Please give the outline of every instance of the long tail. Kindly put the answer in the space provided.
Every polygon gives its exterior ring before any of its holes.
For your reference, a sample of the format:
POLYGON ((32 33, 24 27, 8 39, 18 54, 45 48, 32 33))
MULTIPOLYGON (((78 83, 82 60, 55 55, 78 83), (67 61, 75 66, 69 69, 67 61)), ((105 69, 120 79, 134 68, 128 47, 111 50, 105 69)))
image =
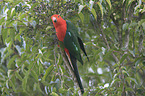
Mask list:
POLYGON ((78 83, 82 94, 84 93, 84 89, 82 83, 80 79, 79 71, 78 70, 76 58, 73 58, 75 57, 70 54, 70 57, 74 71, 74 73, 76 77, 78 83))
POLYGON ((86 56, 89 62, 89 59, 85 50, 84 45, 81 39, 78 37, 78 41, 80 45, 80 47, 86 56))

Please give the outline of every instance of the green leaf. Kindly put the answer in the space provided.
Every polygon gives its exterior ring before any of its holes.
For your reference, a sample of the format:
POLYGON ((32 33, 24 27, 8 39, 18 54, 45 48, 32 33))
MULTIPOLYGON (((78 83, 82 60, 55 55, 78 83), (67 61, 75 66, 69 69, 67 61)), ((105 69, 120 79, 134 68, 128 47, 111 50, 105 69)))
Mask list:
POLYGON ((17 26, 17 22, 16 22, 14 23, 13 24, 13 25, 16 31, 18 31, 17 26))
POLYGON ((15 83, 14 85, 11 79, 9 82, 9 83, 12 88, 14 92, 16 92, 15 85, 15 83))
POLYGON ((27 83, 27 82, 29 75, 31 69, 33 65, 33 61, 32 60, 28 67, 28 71, 25 72, 25 76, 22 82, 23 90, 26 91, 27 83))
POLYGON ((21 56, 21 50, 20 46, 16 45, 15 46, 15 47, 17 50, 20 56, 21 56))
POLYGON ((135 67, 137 67, 142 58, 143 57, 138 57, 140 58, 136 58, 134 62, 135 62, 135 67))
POLYGON ((90 0, 89 2, 89 6, 90 10, 92 10, 94 3, 94 1, 90 0))
POLYGON ((141 5, 142 4, 142 0, 138 0, 138 4, 141 5))
POLYGON ((134 91, 132 88, 126 87, 125 90, 126 91, 128 92, 129 91, 135 92, 134 91))
POLYGON ((15 36, 15 40, 19 40, 17 41, 21 42, 21 38, 20 34, 18 34, 15 36))
POLYGON ((6 39, 8 34, 8 29, 2 29, 2 33, 1 31, 2 35, 3 41, 4 43, 6 39))
POLYGON ((78 14, 83 24, 84 20, 84 14, 83 16, 82 12, 81 12, 78 14))
POLYGON ((51 26, 47 26, 46 28, 46 32, 47 31, 52 28, 54 27, 51 26))
POLYGON ((6 86, 9 90, 9 80, 6 80, 6 86))
POLYGON ((33 8, 35 7, 40 4, 35 2, 31 7, 31 10, 35 9, 33 8))
POLYGON ((14 62, 14 61, 17 57, 17 55, 14 55, 11 59, 10 57, 9 63, 7 65, 8 68, 11 68, 13 66, 14 62))
POLYGON ((46 71, 44 76, 43 76, 42 80, 45 81, 45 79, 50 73, 53 69, 54 67, 54 65, 52 65, 48 67, 46 71))
POLYGON ((6 77, 5 79, 4 77, 0 75, 0 85, 1 83, 6 81, 6 77))
POLYGON ((143 30, 145 30, 145 22, 142 23, 143 30))
POLYGON ((52 91, 51 96, 59 96, 57 93, 53 92, 52 91))
POLYGON ((129 24, 129 28, 137 26, 138 23, 136 22, 132 22, 129 24))
POLYGON ((113 50, 111 50, 107 52, 106 53, 103 59, 105 60, 105 59, 109 60, 107 59, 111 59, 113 50))
POLYGON ((36 91, 37 87, 37 83, 34 83, 33 90, 34 91, 36 91))
POLYGON ((16 8, 12 8, 11 13, 12 18, 15 14, 16 14, 15 9, 16 8))
POLYGON ((31 22, 29 23, 33 26, 34 30, 36 26, 36 21, 34 20, 31 22))
POLYGON ((125 1, 126 0, 123 0, 123 4, 125 1))
POLYGON ((129 0, 128 5, 129 5, 135 0, 129 0))
POLYGON ((4 24, 5 18, 6 17, 2 17, 0 20, 0 24, 1 26, 3 22, 4 24))
POLYGON ((124 54, 126 55, 123 55, 120 61, 121 64, 126 58, 127 58, 128 54, 124 54))
POLYGON ((145 22, 145 19, 141 19, 138 23, 139 26, 143 25, 141 24, 145 22))
POLYGON ((125 31, 128 29, 129 25, 130 24, 126 23, 122 25, 124 26, 121 28, 125 31))
POLYGON ((121 81, 119 80, 121 79, 117 78, 113 80, 112 81, 110 85, 110 86, 114 86, 112 85, 118 81, 121 81))
POLYGON ((57 65, 61 65, 63 61, 62 56, 59 55, 59 60, 57 65))
POLYGON ((31 70, 31 73, 34 78, 38 81, 38 76, 34 70, 31 70))
POLYGON ((90 91, 85 91, 83 95, 84 96, 88 96, 89 92, 90 91))
POLYGON ((8 70, 7 75, 8 73, 8 78, 12 78, 11 77, 13 70, 8 70))
POLYGON ((138 84, 135 78, 130 77, 126 77, 125 80, 128 81, 129 84, 131 80, 132 81, 136 83, 137 84, 138 84))
POLYGON ((99 6, 101 11, 102 17, 103 19, 103 8, 100 2, 97 2, 97 3, 99 6))
POLYGON ((95 96, 101 96, 100 95, 99 93, 102 93, 100 92, 104 91, 104 89, 100 89, 96 91, 99 91, 97 92, 95 96), (99 95, 96 95, 98 94, 99 94, 99 95))
POLYGON ((23 90, 25 91, 26 89, 28 76, 27 73, 22 81, 23 90))
POLYGON ((121 72, 117 72, 119 73, 114 74, 113 79, 117 78, 117 76, 121 74, 121 72))
POLYGON ((65 70, 63 66, 59 66, 60 70, 62 75, 64 75, 65 70))
POLYGON ((21 76, 18 72, 17 70, 15 73, 16 78, 18 78, 21 82, 23 80, 21 76))
POLYGON ((133 50, 134 51, 130 50, 128 51, 133 55, 131 56, 135 57, 135 51, 133 50))
POLYGON ((87 5, 79 5, 79 10, 78 14, 81 13, 82 9, 87 5))
MULTIPOLYGON (((6 73, 5 72, 5 70, 1 68, 0 69, 0 73, 6 73)), ((2 75, 3 74, 1 74, 1 75, 2 75)))
POLYGON ((109 5, 110 9, 111 9, 112 6, 110 0, 106 0, 109 5))
POLYGON ((129 73, 127 71, 123 70, 122 69, 122 73, 127 75, 128 77, 129 75, 129 73))
POLYGON ((27 16, 27 14, 26 13, 22 13, 19 17, 20 21, 21 20, 27 16))
POLYGON ((37 85, 36 82, 34 86, 36 86, 33 88, 37 88, 40 92, 44 94, 45 93, 41 90, 39 82, 37 85))
POLYGON ((93 8, 90 10, 93 15, 95 18, 96 20, 97 16, 96 12, 94 8, 93 8))
POLYGON ((7 19, 9 19, 11 11, 8 7, 8 11, 6 12, 7 14, 7 19))
POLYGON ((145 11, 145 5, 144 7, 141 11, 141 13, 144 13, 145 11))

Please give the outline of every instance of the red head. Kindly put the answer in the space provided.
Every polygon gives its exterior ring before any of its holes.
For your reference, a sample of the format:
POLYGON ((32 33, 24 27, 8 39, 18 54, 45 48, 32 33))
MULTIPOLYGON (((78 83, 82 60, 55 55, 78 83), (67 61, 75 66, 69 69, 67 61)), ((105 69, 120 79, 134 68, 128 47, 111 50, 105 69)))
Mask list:
POLYGON ((66 23, 66 21, 59 15, 55 14, 51 16, 52 21, 55 28, 66 23))
POLYGON ((56 14, 54 15, 52 15, 51 18, 56 31, 56 34, 60 42, 61 40, 63 43, 63 39, 64 40, 67 28, 66 21, 60 16, 56 14))

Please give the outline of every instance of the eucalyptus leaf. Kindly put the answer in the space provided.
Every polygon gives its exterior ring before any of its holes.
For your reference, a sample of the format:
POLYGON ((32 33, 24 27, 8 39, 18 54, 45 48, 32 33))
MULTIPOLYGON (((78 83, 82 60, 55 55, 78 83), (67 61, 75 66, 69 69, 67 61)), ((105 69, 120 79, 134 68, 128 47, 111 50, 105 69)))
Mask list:
POLYGON ((82 22, 84 22, 84 16, 81 12, 78 14, 82 22))
POLYGON ((111 6, 111 1, 110 0, 106 0, 109 5, 109 6, 111 10, 112 4, 111 6))
POLYGON ((79 10, 78 15, 80 13, 85 6, 86 5, 79 5, 79 10))

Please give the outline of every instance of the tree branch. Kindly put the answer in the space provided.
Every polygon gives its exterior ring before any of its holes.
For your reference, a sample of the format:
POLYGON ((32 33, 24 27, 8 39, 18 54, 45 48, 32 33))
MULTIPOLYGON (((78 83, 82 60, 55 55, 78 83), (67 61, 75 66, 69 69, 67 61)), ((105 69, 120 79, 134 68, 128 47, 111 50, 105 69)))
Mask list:
MULTIPOLYGON (((110 50, 110 47, 108 42, 106 38, 106 36, 103 31, 100 24, 98 24, 100 30, 102 35, 107 47, 108 51, 110 50)), ((117 55, 116 57, 114 53, 112 53, 113 59, 114 57, 115 62, 118 62, 119 61, 117 57, 117 55)))

